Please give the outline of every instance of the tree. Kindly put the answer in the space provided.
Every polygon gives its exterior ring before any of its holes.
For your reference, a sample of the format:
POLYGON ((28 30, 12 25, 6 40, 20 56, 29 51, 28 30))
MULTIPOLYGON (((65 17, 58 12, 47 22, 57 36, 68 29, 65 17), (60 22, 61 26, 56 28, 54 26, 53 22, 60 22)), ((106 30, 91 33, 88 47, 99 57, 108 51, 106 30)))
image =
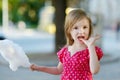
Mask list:
POLYGON ((55 8, 55 19, 54 20, 56 27, 55 41, 55 48, 56 50, 54 51, 58 51, 63 45, 64 47, 66 40, 65 42, 64 28, 64 24, 66 13, 65 15, 66 4, 66 0, 52 0, 53 4, 53 5, 55 8))
POLYGON ((0 0, 0 26, 2 23, 2 0, 0 0))
POLYGON ((44 5, 44 0, 9 0, 9 18, 12 22, 16 23, 21 20, 25 22, 28 26, 27 27, 29 26, 30 27, 36 28, 38 24, 39 17, 37 16, 39 16, 39 12, 40 10, 44 5))

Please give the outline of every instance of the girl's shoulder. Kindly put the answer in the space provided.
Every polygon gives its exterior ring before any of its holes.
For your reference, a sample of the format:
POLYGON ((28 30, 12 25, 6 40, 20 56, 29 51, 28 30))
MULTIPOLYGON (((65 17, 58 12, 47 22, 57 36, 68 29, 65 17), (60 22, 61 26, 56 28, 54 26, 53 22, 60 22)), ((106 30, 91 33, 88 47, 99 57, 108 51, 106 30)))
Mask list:
POLYGON ((63 59, 66 53, 67 47, 65 47, 61 48, 57 53, 57 57, 58 56, 60 62, 62 63, 63 61, 63 59))
POLYGON ((67 47, 65 45, 64 47, 60 49, 57 53, 58 54, 60 54, 64 53, 67 49, 67 47))
POLYGON ((99 61, 103 56, 103 52, 101 48, 97 46, 95 46, 95 50, 97 54, 99 61))
POLYGON ((102 52, 102 49, 100 47, 96 46, 95 45, 95 50, 98 51, 102 52))

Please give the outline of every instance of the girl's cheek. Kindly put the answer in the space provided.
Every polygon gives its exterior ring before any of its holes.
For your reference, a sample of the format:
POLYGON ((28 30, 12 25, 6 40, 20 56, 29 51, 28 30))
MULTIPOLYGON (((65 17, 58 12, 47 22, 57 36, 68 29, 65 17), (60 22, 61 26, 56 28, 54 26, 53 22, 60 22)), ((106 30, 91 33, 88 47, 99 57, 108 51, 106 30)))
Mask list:
POLYGON ((86 38, 87 41, 90 37, 89 34, 86 38))

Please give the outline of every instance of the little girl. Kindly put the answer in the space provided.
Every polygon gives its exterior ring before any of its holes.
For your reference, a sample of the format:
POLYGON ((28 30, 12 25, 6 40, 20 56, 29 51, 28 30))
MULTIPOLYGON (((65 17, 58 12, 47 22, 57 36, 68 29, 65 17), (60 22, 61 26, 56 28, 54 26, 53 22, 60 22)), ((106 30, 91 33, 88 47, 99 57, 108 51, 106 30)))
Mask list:
POLYGON ((93 79, 92 75, 97 73, 99 71, 100 67, 99 60, 101 59, 103 55, 102 51, 99 47, 95 46, 95 41, 99 39, 101 37, 97 35, 96 36, 92 36, 92 24, 91 20, 84 11, 83 11, 79 9, 75 9, 70 12, 69 13, 66 17, 64 29, 65 29, 65 33, 67 42, 66 46, 65 46, 57 53, 59 60, 58 66, 56 67, 36 66, 38 65, 32 64, 30 67, 31 70, 35 71, 35 70, 57 75, 60 74, 61 74, 61 80, 93 80, 93 79))

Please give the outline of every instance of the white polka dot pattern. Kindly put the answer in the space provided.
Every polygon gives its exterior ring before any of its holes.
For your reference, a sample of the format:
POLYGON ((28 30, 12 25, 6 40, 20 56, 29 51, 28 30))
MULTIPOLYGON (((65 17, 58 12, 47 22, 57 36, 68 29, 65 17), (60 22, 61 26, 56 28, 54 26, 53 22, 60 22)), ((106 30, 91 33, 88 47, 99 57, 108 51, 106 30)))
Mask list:
MULTIPOLYGON (((76 52, 72 57, 70 54, 67 47, 65 47, 61 49, 57 54, 60 61, 63 65, 63 71, 62 73, 61 80, 92 80, 92 75, 90 71, 89 64, 89 54, 88 49, 87 49, 80 51, 76 52)), ((100 60, 103 55, 103 54, 100 48, 96 47, 95 47, 97 55, 98 55, 98 59, 100 60)))

